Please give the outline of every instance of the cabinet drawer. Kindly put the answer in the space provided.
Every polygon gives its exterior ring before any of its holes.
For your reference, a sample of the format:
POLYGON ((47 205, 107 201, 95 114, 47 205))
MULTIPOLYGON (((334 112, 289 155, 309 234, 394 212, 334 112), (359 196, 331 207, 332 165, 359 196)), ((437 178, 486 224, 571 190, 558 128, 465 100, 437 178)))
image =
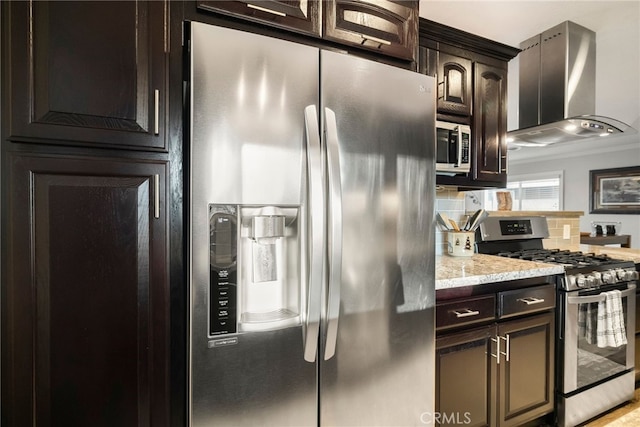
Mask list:
POLYGON ((443 303, 436 305, 436 330, 444 329, 458 326, 490 321, 495 318, 495 295, 488 295, 476 298, 472 298, 443 303))
POLYGON ((499 318, 503 318, 518 315, 548 310, 555 307, 556 293, 555 287, 552 283, 547 285, 501 292, 498 295, 498 314, 499 318))

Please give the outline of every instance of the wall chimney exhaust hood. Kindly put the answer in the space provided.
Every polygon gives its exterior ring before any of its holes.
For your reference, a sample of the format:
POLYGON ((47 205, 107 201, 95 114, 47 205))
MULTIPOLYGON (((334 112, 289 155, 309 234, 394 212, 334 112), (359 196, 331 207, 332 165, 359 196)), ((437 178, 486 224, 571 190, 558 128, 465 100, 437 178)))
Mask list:
POLYGON ((517 149, 521 147, 540 147, 565 142, 623 133, 633 129, 624 123, 614 119, 595 115, 595 81, 596 37, 595 32, 570 21, 566 21, 521 43, 519 58, 519 129, 507 133, 508 149, 517 149))

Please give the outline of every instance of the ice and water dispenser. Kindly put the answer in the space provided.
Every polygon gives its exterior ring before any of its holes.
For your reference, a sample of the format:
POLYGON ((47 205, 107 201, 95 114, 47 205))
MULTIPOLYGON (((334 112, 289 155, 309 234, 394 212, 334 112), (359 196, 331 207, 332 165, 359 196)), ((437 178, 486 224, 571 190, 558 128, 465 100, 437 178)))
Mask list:
POLYGON ((301 250, 299 208, 284 206, 258 206, 209 204, 210 265, 210 301, 209 332, 211 336, 241 332, 269 330, 301 324, 301 250))

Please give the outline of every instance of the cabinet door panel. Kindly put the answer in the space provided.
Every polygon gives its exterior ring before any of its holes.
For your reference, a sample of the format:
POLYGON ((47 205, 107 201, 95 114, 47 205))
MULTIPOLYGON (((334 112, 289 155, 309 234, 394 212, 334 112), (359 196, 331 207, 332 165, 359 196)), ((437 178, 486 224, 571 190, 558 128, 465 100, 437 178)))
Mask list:
POLYGON ((498 68, 475 62, 474 83, 474 107, 472 137, 474 142, 475 153, 473 157, 475 161, 473 168, 474 179, 493 182, 498 182, 506 185, 507 161, 506 132, 506 71, 498 68))
POLYGON ((163 2, 54 1, 33 3, 30 10, 28 2, 13 2, 10 7, 11 43, 10 51, 12 68, 10 96, 11 120, 10 136, 17 140, 29 138, 140 148, 165 148, 163 119, 165 112, 165 62, 164 57, 166 8, 163 2))
POLYGON ((370 0, 333 0, 323 2, 325 12, 324 38, 342 43, 358 46, 374 51, 403 59, 412 60, 416 57, 416 51, 418 28, 418 1, 370 0))
POLYGON ((168 284, 166 274, 166 221, 164 201, 157 198, 164 194, 166 167, 163 163, 139 163, 120 161, 10 155, 10 206, 7 222, 11 227, 8 240, 13 249, 8 257, 9 273, 3 303, 3 341, 8 343, 8 354, 3 354, 3 419, 10 425, 50 425, 83 426, 134 425, 138 426, 167 425, 169 387, 168 284))
POLYGON ((252 1, 232 1, 207 0, 198 2, 198 9, 209 10, 236 16, 269 25, 316 36, 321 36, 321 11, 320 2, 316 0, 307 1, 299 0, 282 1, 274 0, 266 1, 262 0, 252 1))
POLYGON ((437 103, 437 109, 438 113, 451 114, 470 116, 472 111, 472 64, 471 60, 447 54, 442 52, 438 52, 437 79, 438 90, 437 103))
POLYGON ((500 368, 500 389, 499 410, 501 426, 517 426, 553 411, 554 397, 553 391, 554 387, 554 317, 553 312, 541 315, 500 324, 498 332, 500 336, 508 339, 508 360, 503 359, 500 368))
POLYGON ((495 336, 495 327, 491 326, 460 333, 448 334, 436 340, 436 412, 439 418, 432 421, 436 425, 452 425, 489 426, 495 423, 494 413, 495 373, 495 363, 491 355, 495 353, 495 348, 490 339, 495 336))

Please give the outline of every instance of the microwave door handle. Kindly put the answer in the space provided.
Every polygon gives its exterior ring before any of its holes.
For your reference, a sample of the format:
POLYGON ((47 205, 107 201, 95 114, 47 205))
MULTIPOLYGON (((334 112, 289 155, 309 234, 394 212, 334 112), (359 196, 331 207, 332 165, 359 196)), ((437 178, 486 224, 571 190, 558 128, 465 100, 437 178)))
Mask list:
POLYGON ((342 198, 339 145, 335 112, 325 107, 325 121, 326 139, 328 182, 328 222, 329 232, 328 237, 329 251, 329 276, 327 306, 327 327, 324 360, 328 360, 334 356, 336 349, 341 297, 342 251, 342 232, 343 228, 342 207, 342 198))
POLYGON ((455 128, 458 134, 457 145, 457 166, 460 167, 462 166, 462 155, 463 151, 462 128, 463 127, 459 126, 455 128))
POLYGON ((323 270, 324 236, 324 204, 321 151, 317 109, 315 105, 306 106, 304 111, 305 119, 308 187, 307 202, 308 200, 307 211, 308 222, 307 245, 310 255, 307 259, 309 264, 308 275, 308 290, 307 313, 304 328, 304 359, 308 362, 315 362, 318 349, 318 342, 320 322, 323 270))

